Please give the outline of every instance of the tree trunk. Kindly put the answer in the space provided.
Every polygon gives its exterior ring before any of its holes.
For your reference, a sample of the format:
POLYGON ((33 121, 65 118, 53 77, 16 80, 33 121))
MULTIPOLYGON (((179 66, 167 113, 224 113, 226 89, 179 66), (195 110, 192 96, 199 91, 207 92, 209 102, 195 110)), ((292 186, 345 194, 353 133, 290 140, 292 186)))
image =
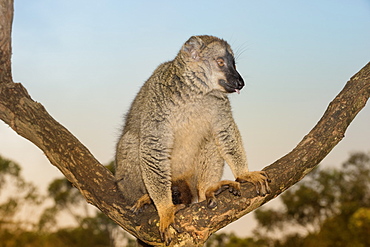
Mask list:
MULTIPOLYGON (((124 229, 143 241, 151 245, 162 245, 158 229, 158 216, 153 205, 149 207, 138 216, 132 213, 120 194, 112 174, 94 158, 87 148, 80 143, 69 131, 52 118, 41 104, 32 100, 23 86, 19 83, 13 83, 11 73, 11 33, 13 13, 13 0, 0 0, 0 118, 20 135, 37 145, 45 154, 52 164, 56 166, 80 191, 88 202, 96 206, 124 229)), ((258 197, 253 186, 247 183, 242 185, 242 196, 236 197, 229 193, 221 193, 218 197, 218 204, 216 209, 208 209, 205 202, 193 204, 177 213, 175 222, 179 230, 178 237, 171 242, 171 246, 202 246, 211 234, 274 198, 291 186, 299 181, 323 159, 344 136, 345 131, 357 114, 365 105, 370 93, 370 62, 363 69, 353 76, 336 98, 331 102, 323 116, 318 123, 291 152, 264 169, 268 174, 272 181, 270 185, 272 193, 266 197, 258 197)))

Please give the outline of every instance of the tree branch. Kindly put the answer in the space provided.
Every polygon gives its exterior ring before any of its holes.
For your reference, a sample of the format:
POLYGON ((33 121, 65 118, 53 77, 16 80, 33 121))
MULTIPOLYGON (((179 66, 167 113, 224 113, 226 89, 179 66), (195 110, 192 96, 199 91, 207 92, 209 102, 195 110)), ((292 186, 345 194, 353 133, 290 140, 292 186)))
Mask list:
POLYGON ((11 63, 10 64, 11 58, 11 36, 13 16, 14 11, 13 10, 13 0, 1 0, 0 3, 0 82, 5 83, 12 82, 11 63))
MULTIPOLYGON (((20 135, 37 145, 45 154, 52 164, 56 166, 81 192, 89 203, 93 204, 123 228, 135 236, 152 245, 161 245, 157 223, 158 219, 154 206, 149 207, 138 216, 133 214, 130 210, 130 206, 124 202, 116 185, 112 174, 94 158, 92 154, 65 128, 50 116, 42 105, 32 100, 25 89, 21 84, 12 82, 11 71, 11 52, 10 39, 13 13, 13 2, 9 0, 0 0, 0 118, 20 135)), ((290 153, 264 169, 269 175, 272 181, 270 185, 272 192, 268 197, 258 197, 253 187, 249 184, 243 184, 242 196, 237 198, 229 193, 222 193, 218 198, 218 206, 214 209, 208 209, 205 202, 193 204, 176 214, 176 224, 181 231, 171 245, 182 243, 188 246, 201 246, 211 234, 274 198, 300 180, 322 160, 344 136, 345 131, 357 114, 365 105, 370 93, 370 62, 361 71, 351 78, 342 91, 330 104, 324 115, 318 123, 290 153)))

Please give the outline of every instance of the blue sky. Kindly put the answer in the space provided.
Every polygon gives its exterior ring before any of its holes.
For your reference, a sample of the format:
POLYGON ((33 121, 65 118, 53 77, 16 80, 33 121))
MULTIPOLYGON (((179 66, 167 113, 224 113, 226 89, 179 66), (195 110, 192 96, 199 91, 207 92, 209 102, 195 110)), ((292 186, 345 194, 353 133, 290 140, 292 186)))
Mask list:
MULTIPOLYGON (((247 85, 239 95, 230 95, 235 118, 243 136, 251 170, 259 170, 289 152, 318 121, 329 103, 344 86, 347 80, 367 63, 370 57, 370 1, 366 0, 258 1, 129 1, 81 1, 16 0, 13 30, 13 76, 15 81, 22 82, 34 99, 44 105, 51 115, 71 131, 103 163, 107 163, 114 158, 114 149, 123 121, 123 117, 139 88, 160 63, 173 59, 184 42, 192 35, 203 34, 215 35, 228 41, 237 55, 237 66, 247 85)), ((24 168, 24 175, 44 188, 52 179, 61 176, 57 169, 50 165, 42 153, 32 144, 18 136, 4 124, 0 122, 0 135, 3 140, 0 144, 0 154, 19 162, 24 168)), ((324 166, 337 165, 344 161, 351 151, 370 151, 370 109, 368 105, 357 117, 348 130, 344 139, 323 162, 324 166)), ((247 222, 244 218, 228 228, 242 235, 247 222)))

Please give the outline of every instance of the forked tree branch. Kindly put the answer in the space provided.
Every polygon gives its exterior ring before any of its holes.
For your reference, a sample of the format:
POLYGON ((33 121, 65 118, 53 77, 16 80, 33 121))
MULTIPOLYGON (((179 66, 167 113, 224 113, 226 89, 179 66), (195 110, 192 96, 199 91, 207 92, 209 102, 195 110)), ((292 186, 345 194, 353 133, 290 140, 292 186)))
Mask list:
MULTIPOLYGON (((158 217, 154 207, 149 207, 139 215, 133 214, 121 196, 115 183, 114 176, 94 158, 87 148, 83 145, 65 128, 52 118, 41 104, 32 100, 23 86, 19 83, 13 83, 11 75, 11 31, 13 12, 13 0, 0 0, 0 118, 19 134, 39 147, 45 154, 52 164, 56 166, 74 186, 78 188, 89 203, 93 204, 123 228, 140 239, 152 245, 161 245, 158 227, 158 217)), ((258 197, 252 185, 243 183, 241 197, 235 197, 229 193, 222 193, 218 198, 218 206, 214 209, 208 209, 205 202, 193 204, 176 214, 176 224, 180 232, 171 245, 182 244, 186 246, 201 246, 211 234, 274 198, 291 186, 299 181, 323 159, 344 136, 345 131, 357 114, 365 105, 370 94, 370 62, 355 75, 354 75, 335 99, 331 102, 323 116, 318 123, 291 152, 269 166, 264 168, 272 180, 271 186, 272 192, 268 197, 258 197)))

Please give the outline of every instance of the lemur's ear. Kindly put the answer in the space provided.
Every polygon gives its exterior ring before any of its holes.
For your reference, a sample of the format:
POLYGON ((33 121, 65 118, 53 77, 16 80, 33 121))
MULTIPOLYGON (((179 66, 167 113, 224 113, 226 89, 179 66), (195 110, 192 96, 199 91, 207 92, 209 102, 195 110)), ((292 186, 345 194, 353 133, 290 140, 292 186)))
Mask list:
POLYGON ((200 38, 196 36, 191 36, 188 41, 186 41, 182 48, 182 52, 183 51, 190 57, 195 60, 199 60, 200 58, 200 50, 204 47, 204 43, 200 38))

